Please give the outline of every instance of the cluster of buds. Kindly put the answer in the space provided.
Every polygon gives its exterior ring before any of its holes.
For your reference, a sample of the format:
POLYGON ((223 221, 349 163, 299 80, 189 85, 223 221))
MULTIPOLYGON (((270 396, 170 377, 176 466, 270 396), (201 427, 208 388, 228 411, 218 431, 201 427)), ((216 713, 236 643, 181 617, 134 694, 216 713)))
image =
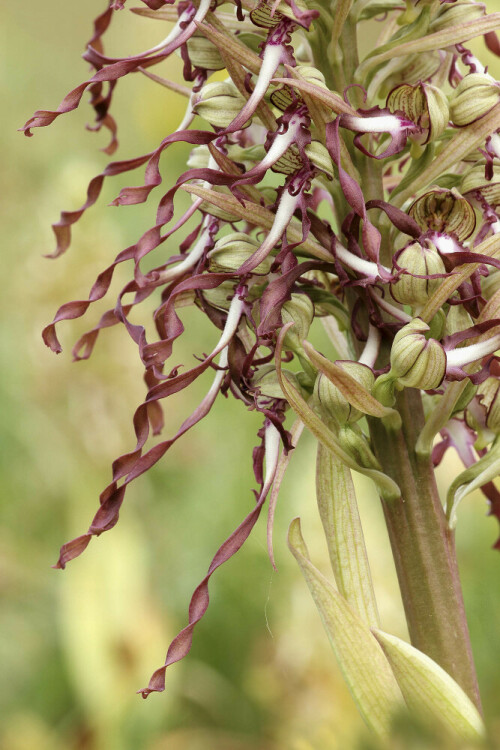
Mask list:
MULTIPOLYGON (((122 189, 112 204, 124 206, 145 202, 162 183, 159 165, 163 152, 181 142, 193 146, 187 168, 159 198, 155 224, 105 265, 86 299, 65 303, 44 331, 45 344, 58 353, 57 324, 80 317, 107 295, 116 266, 128 263, 132 277, 108 311, 74 346, 75 359, 87 359, 103 329, 123 324, 138 348, 148 392, 134 414, 135 448, 114 461, 112 480, 101 495, 99 508, 87 532, 62 547, 58 568, 82 553, 93 537, 115 526, 128 484, 153 466, 172 445, 207 414, 220 394, 231 394, 248 409, 262 413, 261 444, 253 451, 258 501, 216 553, 191 602, 188 626, 171 643, 165 660, 141 694, 164 690, 165 669, 190 651, 193 630, 207 609, 209 576, 241 547, 256 523, 274 481, 270 520, 277 490, 297 433, 285 420, 291 411, 344 466, 370 476, 386 499, 400 496, 396 483, 380 470, 367 424, 377 418, 398 430, 398 394, 406 388, 422 390, 431 418, 420 446, 430 454, 433 439, 441 433, 443 443, 432 455, 437 464, 446 449, 467 435, 466 477, 455 489, 483 487, 500 521, 500 508, 487 457, 500 446, 499 377, 495 356, 500 340, 500 86, 464 44, 483 34, 491 50, 499 50, 494 29, 500 26, 499 14, 487 15, 483 5, 472 0, 399 4, 369 0, 318 6, 308 0, 212 2, 208 0, 142 0, 146 6, 130 10, 152 21, 172 21, 171 33, 154 47, 132 56, 108 57, 103 52, 103 34, 126 0, 110 0, 83 55, 93 68, 93 75, 68 94, 55 111, 37 111, 24 127, 26 136, 76 108, 87 90, 96 116, 95 129, 107 128, 112 135, 107 154, 117 149, 116 124, 111 113, 114 89, 128 75, 145 76, 159 84, 157 96, 168 97, 169 89, 186 95, 186 111, 180 125, 150 153, 111 163, 89 183, 86 202, 77 210, 63 212, 54 227, 57 256, 69 249, 72 225, 98 200, 104 180, 145 166, 144 181, 122 189), (185 330, 178 310, 190 303, 215 327, 211 349, 185 370, 167 367, 176 340, 185 330), (213 382, 203 400, 175 434, 149 446, 148 439, 164 430, 161 402, 212 369, 213 382), (386 20, 372 49, 358 61, 355 30, 383 12, 386 20), (130 322, 130 312, 148 298, 156 298, 154 340, 149 340, 145 326, 130 322), (182 55, 185 86, 162 77, 151 70, 174 52, 182 55), (321 320, 333 344, 326 358, 307 339, 321 320), (176 204, 178 190, 191 194, 192 205, 182 214, 176 204), (179 254, 165 256, 164 242, 178 236, 179 254), (145 273, 141 261, 154 251, 159 261, 145 273), (226 80, 209 80, 213 71, 226 71, 226 80)), ((410 691, 399 681, 393 656, 403 648, 379 633, 385 656, 380 701, 410 691)), ((289 542, 309 582, 314 573, 296 527, 289 542)), ((477 718, 456 693, 465 724, 460 731, 476 737, 477 718)), ((456 512, 456 491, 450 503, 450 523, 456 512)), ((448 716, 450 732, 457 722, 448 716)))

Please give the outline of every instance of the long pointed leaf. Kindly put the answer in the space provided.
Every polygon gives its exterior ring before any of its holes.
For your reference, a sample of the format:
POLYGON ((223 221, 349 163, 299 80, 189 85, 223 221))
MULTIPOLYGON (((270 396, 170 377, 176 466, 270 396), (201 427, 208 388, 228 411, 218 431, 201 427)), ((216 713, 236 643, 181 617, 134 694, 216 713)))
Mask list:
POLYGON ((484 726, 478 711, 459 685, 433 660, 409 644, 394 636, 375 629, 374 634, 381 645, 389 661, 410 711, 420 714, 424 720, 431 720, 442 727, 449 736, 458 740, 480 740, 484 735, 484 726))
POLYGON ((379 645, 369 629, 352 610, 343 598, 313 565, 310 560, 307 548, 301 533, 299 518, 292 520, 289 530, 288 543, 291 551, 298 563, 320 614, 324 626, 343 675, 358 709, 369 727, 378 737, 389 738, 392 716, 403 708, 403 700, 393 673, 379 645))
POLYGON ((318 507, 326 538, 331 563, 338 589, 347 602, 363 621, 373 628, 380 624, 371 575, 357 503, 355 490, 350 470, 319 442, 317 454, 316 487, 318 507))

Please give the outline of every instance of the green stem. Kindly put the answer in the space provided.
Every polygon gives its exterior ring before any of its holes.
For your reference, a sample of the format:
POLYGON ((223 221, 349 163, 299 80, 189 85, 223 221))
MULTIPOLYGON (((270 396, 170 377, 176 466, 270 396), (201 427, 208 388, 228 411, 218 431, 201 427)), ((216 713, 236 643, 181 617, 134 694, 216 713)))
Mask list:
POLYGON ((392 548, 412 644, 442 666, 461 686, 481 711, 481 704, 464 607, 455 550, 454 533, 448 526, 438 493, 433 468, 428 458, 417 455, 415 448, 419 433, 424 425, 424 417, 420 393, 414 389, 406 389, 397 399, 404 427, 398 432, 387 430, 380 420, 370 420, 372 439, 377 457, 384 471, 398 483, 403 496, 397 501, 383 501, 383 508, 392 548))

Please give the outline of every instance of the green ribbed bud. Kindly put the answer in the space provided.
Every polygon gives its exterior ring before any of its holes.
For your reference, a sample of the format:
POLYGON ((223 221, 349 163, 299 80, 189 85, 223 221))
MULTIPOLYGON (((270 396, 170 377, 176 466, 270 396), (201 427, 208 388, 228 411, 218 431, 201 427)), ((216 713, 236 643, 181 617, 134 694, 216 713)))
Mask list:
POLYGON ((306 338, 309 332, 309 329, 314 317, 314 308, 313 304, 307 295, 303 294, 293 293, 290 300, 284 304, 281 310, 281 314, 284 326, 291 321, 295 324, 287 333, 284 340, 285 347, 302 350, 302 340, 306 338))
POLYGON ((473 320, 462 304, 458 305, 451 305, 446 317, 445 335, 448 336, 459 332, 465 330, 474 325, 473 320))
POLYGON ((482 295, 486 300, 490 300, 493 295, 500 289, 500 271, 495 269, 489 269, 489 276, 481 278, 481 291, 482 295))
POLYGON ((496 434, 500 434, 500 380, 495 377, 489 377, 478 387, 477 392, 478 399, 486 411, 486 427, 496 434))
POLYGON ((356 462, 365 468, 380 469, 380 466, 371 449, 368 440, 358 426, 354 425, 345 425, 340 428, 338 435, 339 442, 344 450, 349 453, 356 462))
MULTIPOLYGON (((258 368, 252 379, 252 389, 259 389, 259 396, 266 400, 270 398, 284 399, 285 398, 279 382, 275 367, 272 363, 258 368)), ((287 380, 291 381, 296 389, 301 390, 296 374, 284 369, 282 373, 286 373, 287 380)))
POLYGON ((315 140, 305 146, 305 151, 307 156, 315 167, 327 175, 329 179, 333 179, 334 174, 333 165, 329 152, 321 142, 315 140))
MULTIPOLYGON (((256 252, 261 243, 249 235, 239 232, 233 232, 217 240, 216 244, 209 254, 209 270, 212 272, 228 272, 235 271, 240 268, 247 259, 256 252)), ((256 274, 265 274, 269 273, 274 257, 268 256, 252 272, 256 274)))
POLYGON ((463 2, 457 2, 452 4, 444 3, 440 5, 438 13, 429 26, 429 33, 434 33, 444 29, 460 25, 466 22, 477 19, 485 15, 485 6, 473 0, 466 0, 463 2))
POLYGON ((194 112, 202 117, 210 124, 215 127, 226 128, 241 110, 245 104, 245 100, 239 92, 235 85, 229 82, 213 82, 205 85, 199 93, 198 98, 193 108, 194 112))
POLYGON ((427 247, 415 241, 403 249, 397 260, 397 266, 408 273, 403 273, 395 283, 391 285, 390 290, 393 297, 397 302, 417 308, 422 307, 442 283, 442 278, 433 279, 419 278, 414 277, 443 273, 447 272, 439 254, 433 244, 429 242, 427 247))
POLYGON ((460 241, 467 239, 475 229, 476 223, 476 217, 474 209, 470 203, 454 188, 450 190, 436 187, 428 191, 414 201, 408 210, 409 215, 413 218, 424 232, 428 230, 449 234, 454 233, 460 241))
POLYGON ((452 122, 459 128, 475 122, 488 113, 500 100, 500 85, 488 75, 477 73, 470 73, 462 79, 450 97, 450 113, 452 122))
POLYGON ((479 192, 491 206, 496 206, 500 205, 500 166, 497 162, 493 162, 493 175, 491 180, 485 179, 485 166, 483 162, 475 165, 464 174, 460 186, 460 192, 464 195, 471 193, 479 192))
POLYGON ((415 85, 404 83, 396 87, 389 93, 386 103, 387 107, 393 112, 399 111, 404 113, 411 121, 420 123, 428 129, 428 142, 439 137, 447 127, 449 118, 449 109, 447 97, 441 90, 429 84, 420 81, 415 85))
POLYGON ((190 59, 194 67, 198 67, 210 71, 216 71, 224 69, 225 65, 218 50, 212 42, 200 33, 196 33, 187 40, 187 47, 190 59))
POLYGON ((210 153, 209 149, 207 145, 200 145, 194 147, 191 151, 188 158, 187 163, 187 168, 207 168, 209 164, 210 157, 210 153))
POLYGON ((423 390, 430 390, 438 387, 446 374, 446 354, 441 344, 433 339, 426 339, 424 334, 429 331, 429 326, 423 321, 416 318, 402 328, 396 335, 391 350, 390 360, 391 364, 390 375, 398 380, 399 385, 403 386, 419 388, 423 390))
MULTIPOLYGON (((358 421, 364 414, 352 406, 342 393, 323 373, 319 372, 315 381, 314 394, 316 404, 326 419, 332 420, 341 425, 358 421)), ((355 379, 370 393, 375 380, 372 370, 367 366, 358 362, 337 360, 335 363, 355 379)))
POLYGON ((203 295, 209 304, 218 309, 227 311, 229 309, 233 296, 234 298, 236 282, 232 281, 225 281, 217 287, 213 289, 208 289, 203 291, 203 295))

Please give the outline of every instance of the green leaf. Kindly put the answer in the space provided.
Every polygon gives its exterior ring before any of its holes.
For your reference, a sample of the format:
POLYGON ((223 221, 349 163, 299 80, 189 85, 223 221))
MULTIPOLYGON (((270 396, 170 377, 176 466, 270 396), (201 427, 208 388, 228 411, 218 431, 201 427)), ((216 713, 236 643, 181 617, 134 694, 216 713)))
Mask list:
POLYGON ((419 54, 440 49, 444 49, 452 45, 459 44, 494 30, 500 27, 500 13, 493 13, 482 18, 473 20, 459 25, 443 29, 434 33, 402 43, 364 60, 356 71, 356 79, 361 82, 366 79, 367 73, 379 64, 397 57, 419 54))
POLYGON ((496 478, 500 473, 500 440, 497 439, 493 444, 488 453, 483 456, 475 463, 461 473, 459 475, 450 486, 447 494, 446 509, 446 513, 451 528, 456 527, 457 517, 457 508, 460 503, 467 495, 496 478))
POLYGON ((392 715, 401 710, 403 702, 399 688, 389 665, 379 645, 367 626, 359 618, 343 598, 313 565, 310 560, 307 548, 301 533, 299 518, 292 520, 289 530, 288 543, 291 551, 298 563, 317 607, 340 668, 353 698, 362 716, 369 727, 378 737, 389 738, 392 715))
POLYGON ((410 711, 420 715, 425 720, 429 720, 438 725, 453 739, 476 741, 484 737, 485 730, 482 720, 476 708, 460 686, 433 660, 403 640, 378 630, 372 630, 375 636, 385 652, 410 711))
POLYGON ((331 563, 338 589, 346 601, 365 623, 372 627, 376 627, 380 624, 371 575, 357 503, 355 490, 350 470, 319 442, 318 446, 316 470, 316 490, 319 513, 323 525, 331 563))
POLYGON ((262 65, 262 61, 259 56, 239 41, 237 37, 224 31, 217 29, 212 25, 205 23, 197 23, 199 29, 214 45, 220 51, 247 68, 251 73, 258 74, 262 65))
POLYGON ((290 405, 315 437, 341 461, 347 466, 367 476, 375 482, 383 498, 388 501, 392 501, 401 497, 400 489, 394 481, 381 471, 364 467, 358 464, 344 448, 334 434, 312 410, 298 390, 282 372, 281 357, 284 337, 293 323, 288 323, 281 331, 276 348, 276 370, 281 387, 290 405))

